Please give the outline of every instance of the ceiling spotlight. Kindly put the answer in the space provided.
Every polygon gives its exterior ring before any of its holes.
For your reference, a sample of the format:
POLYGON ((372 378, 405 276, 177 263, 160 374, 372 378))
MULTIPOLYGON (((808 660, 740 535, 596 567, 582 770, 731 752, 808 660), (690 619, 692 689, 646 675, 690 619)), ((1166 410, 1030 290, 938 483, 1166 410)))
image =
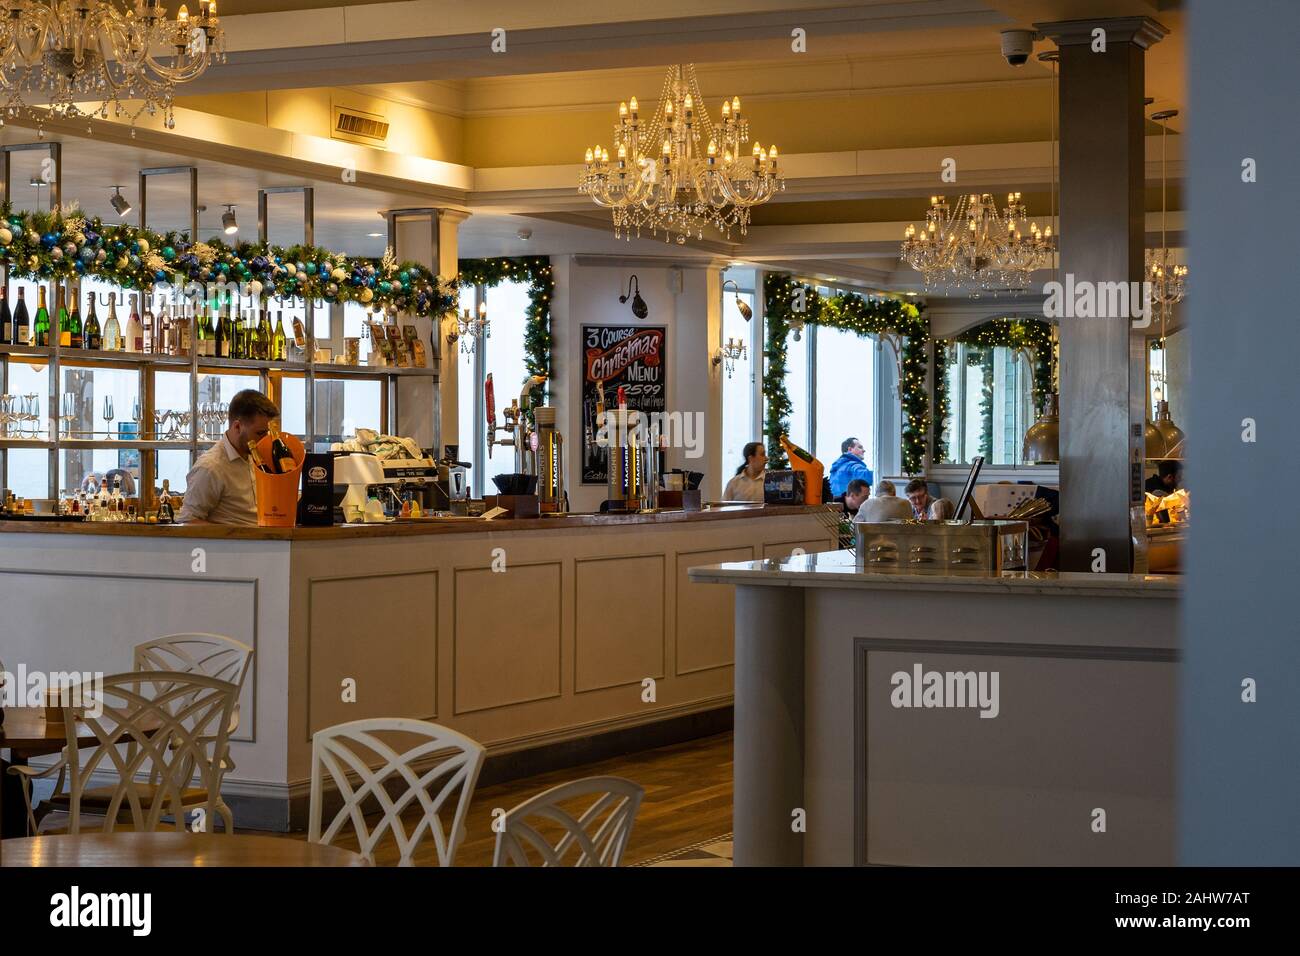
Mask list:
POLYGON ((222 215, 222 224, 224 232, 228 235, 232 235, 238 233, 238 225, 235 212, 234 213, 235 206, 232 204, 226 204, 227 211, 222 215))
POLYGON ((753 313, 752 308, 741 299, 739 285, 733 280, 729 279, 724 281, 723 286, 724 292, 728 284, 734 287, 736 291, 735 303, 738 310, 745 321, 752 321, 753 313))
POLYGON ((110 200, 112 206, 119 216, 124 218, 131 212, 133 207, 130 203, 120 192, 120 186, 114 186, 115 193, 110 200))
POLYGON ((520 228, 516 234, 518 239, 522 241, 528 241, 532 235, 532 230, 527 228, 520 228))
POLYGON ((630 296, 632 299, 631 310, 636 318, 641 319, 645 319, 648 315, 648 307, 644 300, 641 296, 639 290, 639 279, 634 273, 630 278, 629 283, 629 290, 627 295, 620 295, 619 299, 620 303, 627 303, 630 296), (635 284, 635 293, 633 296, 632 289, 635 284))

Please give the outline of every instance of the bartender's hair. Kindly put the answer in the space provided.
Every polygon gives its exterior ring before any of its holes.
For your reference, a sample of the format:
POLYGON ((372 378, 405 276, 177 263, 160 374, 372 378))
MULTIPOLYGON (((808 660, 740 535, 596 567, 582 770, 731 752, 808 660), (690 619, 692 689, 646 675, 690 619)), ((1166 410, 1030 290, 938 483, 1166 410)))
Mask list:
POLYGON ((928 491, 928 486, 926 481, 922 478, 913 478, 905 487, 905 494, 909 495, 919 491, 928 491))
POLYGON ((260 392, 254 389, 245 389, 234 395, 229 404, 229 421, 241 420, 246 421, 260 415, 264 415, 271 419, 279 417, 280 411, 274 402, 260 392))
POLYGON ((744 472, 750 459, 756 455, 763 447, 763 443, 755 441, 746 444, 742 449, 743 459, 741 464, 736 470, 735 474, 739 475, 744 472))

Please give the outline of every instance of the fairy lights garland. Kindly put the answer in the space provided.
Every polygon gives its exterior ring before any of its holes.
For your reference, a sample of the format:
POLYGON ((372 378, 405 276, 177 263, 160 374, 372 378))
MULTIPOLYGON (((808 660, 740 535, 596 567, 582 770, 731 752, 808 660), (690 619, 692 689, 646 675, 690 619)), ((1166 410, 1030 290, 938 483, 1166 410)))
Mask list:
POLYGON ((397 262, 390 253, 379 259, 353 257, 315 246, 280 247, 264 243, 241 243, 233 247, 216 238, 194 243, 179 232, 160 233, 128 225, 105 223, 97 217, 86 219, 75 206, 51 211, 15 211, 7 201, 0 205, 0 261, 13 276, 39 281, 64 281, 91 277, 119 287, 148 293, 163 284, 181 288, 195 282, 205 286, 239 285, 241 294, 280 298, 299 298, 330 303, 356 302, 385 313, 438 318, 455 309, 457 298, 455 283, 435 276, 428 268, 413 262, 397 262))
POLYGON ((929 396, 926 387, 929 324, 917 306, 899 300, 870 298, 854 293, 841 293, 825 299, 807 284, 797 283, 788 275, 768 274, 764 280, 766 333, 764 353, 766 368, 762 383, 765 402, 764 433, 767 439, 769 460, 774 468, 785 467, 786 461, 778 436, 787 433, 792 406, 786 386, 788 332, 800 323, 825 326, 868 336, 891 332, 903 337, 900 399, 904 418, 902 441, 902 466, 905 473, 916 474, 922 469, 928 428, 929 396))

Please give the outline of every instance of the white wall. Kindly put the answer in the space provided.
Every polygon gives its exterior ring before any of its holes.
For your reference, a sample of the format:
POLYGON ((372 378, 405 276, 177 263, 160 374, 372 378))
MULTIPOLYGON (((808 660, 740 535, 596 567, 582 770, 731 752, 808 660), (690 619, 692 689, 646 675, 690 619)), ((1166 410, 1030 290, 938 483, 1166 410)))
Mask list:
POLYGON ((567 448, 565 467, 572 511, 595 511, 607 495, 603 486, 581 486, 581 327, 585 324, 665 325, 667 329, 667 410, 703 415, 702 457, 687 459, 685 448, 670 448, 667 465, 705 473, 705 500, 720 498, 721 380, 709 361, 720 335, 720 265, 705 268, 698 265, 646 264, 646 260, 625 261, 559 255, 551 259, 557 288, 552 311, 553 348, 552 352, 553 384, 550 400, 557 405, 567 448), (640 291, 649 311, 645 321, 636 320, 627 304, 618 303, 633 273, 637 274, 640 291), (680 275, 680 292, 675 291, 675 273, 680 275))

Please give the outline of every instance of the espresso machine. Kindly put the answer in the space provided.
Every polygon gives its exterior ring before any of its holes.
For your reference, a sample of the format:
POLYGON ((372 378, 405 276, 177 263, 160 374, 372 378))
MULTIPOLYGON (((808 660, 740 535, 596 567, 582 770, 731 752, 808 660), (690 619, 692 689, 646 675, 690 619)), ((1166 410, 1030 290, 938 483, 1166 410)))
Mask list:
POLYGON ((564 483, 563 460, 563 438, 556 428, 556 408, 551 406, 539 406, 533 410, 536 427, 536 444, 535 459, 537 466, 538 481, 539 511, 543 514, 563 514, 568 512, 567 495, 564 483))

